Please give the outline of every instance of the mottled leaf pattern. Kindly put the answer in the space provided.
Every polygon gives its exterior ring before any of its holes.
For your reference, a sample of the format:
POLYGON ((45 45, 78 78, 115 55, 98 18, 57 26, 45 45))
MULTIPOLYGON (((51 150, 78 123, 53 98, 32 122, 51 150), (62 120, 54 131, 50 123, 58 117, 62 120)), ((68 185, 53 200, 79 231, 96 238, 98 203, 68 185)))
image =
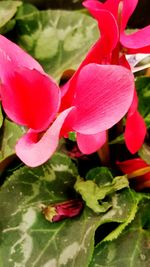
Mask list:
POLYGON ((112 198, 112 208, 106 213, 98 216, 89 209, 85 208, 81 215, 73 219, 69 219, 56 223, 51 223, 46 220, 42 214, 40 208, 41 204, 46 204, 55 203, 74 198, 77 196, 73 188, 76 178, 77 173, 76 169, 69 158, 60 154, 55 154, 48 163, 40 167, 34 169, 26 167, 21 168, 15 172, 7 181, 2 188, 0 195, 1 230, 1 250, 0 257, 1 267, 50 267, 67 267, 88 266, 91 259, 94 247, 94 239, 95 231, 98 226, 110 222, 124 223, 128 217, 133 211, 135 201, 133 196, 129 189, 125 189, 120 193, 114 194, 112 198))
POLYGON ((67 69, 76 69, 79 65, 85 56, 90 47, 95 41, 98 37, 98 31, 96 22, 90 17, 79 12, 54 10, 38 11, 30 12, 29 15, 23 12, 24 7, 22 7, 19 12, 16 18, 17 20, 16 24, 17 34, 17 42, 42 64, 45 70, 57 80, 59 80, 63 72, 67 69))
POLYGON ((1 132, 0 139, 0 163, 8 157, 14 154, 15 154, 15 145, 20 136, 24 134, 22 133, 25 133, 25 129, 22 127, 21 127, 6 119, 4 121, 3 128, 1 132))
POLYGON ((146 267, 150 266, 150 211, 149 213, 150 207, 150 200, 141 201, 139 209, 134 221, 130 224, 120 236, 119 238, 111 242, 105 242, 96 247, 92 261, 89 267, 121 267, 119 266, 125 267, 129 266, 130 267, 146 267))

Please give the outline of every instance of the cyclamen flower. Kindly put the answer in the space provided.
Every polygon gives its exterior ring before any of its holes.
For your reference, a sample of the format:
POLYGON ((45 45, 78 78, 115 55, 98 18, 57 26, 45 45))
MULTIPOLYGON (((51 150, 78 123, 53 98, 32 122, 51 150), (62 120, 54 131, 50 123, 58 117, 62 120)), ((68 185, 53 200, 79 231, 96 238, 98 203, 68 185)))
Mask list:
POLYGON ((122 67, 116 66, 111 66, 92 64, 88 64, 87 66, 83 67, 78 76, 78 79, 76 85, 74 98, 71 106, 60 113, 52 124, 39 141, 39 134, 31 130, 24 136, 20 139, 16 147, 17 154, 28 166, 36 166, 41 164, 50 158, 50 156, 56 151, 60 136, 67 136, 68 132, 73 131, 77 132, 77 142, 81 151, 86 151, 88 153, 92 153, 98 149, 104 141, 105 137, 104 131, 112 126, 122 118, 127 111, 132 101, 134 88, 133 77, 131 72, 122 67))
MULTIPOLYGON (((97 20, 99 25, 100 31, 105 27, 105 31, 110 31, 110 27, 108 30, 103 23, 104 20, 101 16, 102 11, 106 11, 112 15, 116 22, 118 26, 118 35, 119 37, 115 48, 112 52, 111 49, 108 54, 110 56, 111 54, 111 59, 109 63, 114 64, 119 64, 124 66, 130 68, 128 62, 126 61, 125 54, 144 53, 150 53, 150 26, 148 26, 131 34, 126 35, 125 30, 128 20, 133 12, 139 0, 132 0, 134 1, 126 0, 108 0, 103 4, 96 0, 86 0, 83 4, 97 20)), ((137 110, 138 106, 138 100, 136 96, 136 92, 134 93, 135 98, 128 113, 125 131, 125 141, 127 146, 129 150, 133 154, 138 151, 142 144, 143 144, 146 133, 146 126, 142 117, 137 110), (140 128, 140 132, 136 130, 140 128)), ((111 32, 113 33, 116 39, 116 29, 111 27, 111 32)), ((105 45, 108 46, 108 43, 106 39, 105 45)), ((109 26, 109 19, 108 24, 109 26)))
POLYGON ((134 87, 134 78, 131 72, 123 67, 118 66, 91 64, 84 66, 78 74, 74 83, 74 95, 71 103, 69 107, 61 112, 58 111, 59 105, 59 89, 52 79, 45 74, 39 64, 17 46, 1 36, 0 39, 0 76, 2 81, 1 90, 1 94, 3 107, 8 116, 14 121, 29 128, 27 132, 18 142, 16 146, 16 153, 24 163, 32 167, 38 166, 48 160, 55 151, 57 147, 60 137, 67 136, 69 131, 75 131, 77 134, 77 141, 80 149, 85 150, 89 153, 94 150, 98 149, 105 140, 105 131, 116 123, 124 116, 132 102, 134 87), (17 53, 18 59, 14 58, 17 53), (19 58, 24 60, 20 62, 19 58))

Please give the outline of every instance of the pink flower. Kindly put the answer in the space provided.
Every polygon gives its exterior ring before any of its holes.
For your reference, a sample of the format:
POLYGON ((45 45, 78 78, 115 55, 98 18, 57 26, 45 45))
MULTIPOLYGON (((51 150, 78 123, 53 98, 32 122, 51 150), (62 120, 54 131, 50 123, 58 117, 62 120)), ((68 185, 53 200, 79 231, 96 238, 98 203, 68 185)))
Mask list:
POLYGON ((125 174, 130 174, 136 171, 139 171, 140 177, 138 174, 137 178, 135 174, 134 180, 135 178, 136 180, 136 187, 139 191, 140 190, 146 187, 150 187, 150 171, 148 172, 145 171, 145 173, 142 171, 146 168, 150 166, 145 162, 145 161, 140 158, 134 158, 136 159, 132 159, 121 162, 118 161, 117 164, 121 171, 125 174))
MULTIPOLYGON (((115 64, 119 64, 124 66, 130 69, 130 67, 124 56, 125 53, 150 53, 150 26, 148 26, 143 29, 139 30, 134 33, 128 35, 124 32, 128 21, 136 6, 139 0, 132 0, 134 1, 126 0, 108 0, 103 4, 96 0, 86 0, 83 4, 97 20, 101 31, 101 23, 103 23, 103 18, 101 18, 101 12, 104 11, 111 13, 116 22, 118 26, 119 37, 116 46, 112 52, 111 57, 110 63, 115 64)), ((127 115, 127 119, 125 133, 125 140, 127 147, 132 154, 136 153, 140 148, 144 141, 146 133, 146 126, 144 121, 142 117, 137 110, 138 106, 138 99, 135 92, 133 101, 129 111, 127 115)), ((111 28, 112 36, 113 34, 113 28, 111 28)), ((116 36, 116 29, 113 35, 116 36)), ((107 47, 107 40, 105 44, 107 47)), ((106 32, 108 30, 105 28, 106 32)))
POLYGON ((91 64, 89 64, 81 69, 75 86, 74 98, 70 107, 62 111, 41 138, 39 140, 39 134, 33 130, 29 130, 28 133, 21 138, 16 146, 17 155, 28 165, 33 167, 41 164, 48 160, 55 151, 61 136, 67 136, 68 132, 73 131, 77 132, 77 142, 81 151, 88 154, 97 150, 105 140, 105 130, 111 127, 122 118, 127 111, 131 103, 133 96, 134 89, 133 74, 128 70, 119 66, 114 66, 91 64))
POLYGON ((69 106, 61 112, 59 111, 60 97, 59 89, 52 79, 46 75, 38 63, 17 46, 2 36, 0 38, 0 74, 2 82, 1 89, 2 102, 3 107, 9 118, 19 124, 27 126, 29 129, 25 135, 19 140, 16 146, 16 153, 24 163, 32 167, 38 166, 48 160, 55 151, 57 147, 60 137, 65 136, 71 131, 77 132, 77 142, 81 151, 88 154, 97 150, 105 142, 105 131, 111 127, 121 119, 126 113, 132 101, 134 89, 134 78, 131 72, 125 68, 120 66, 91 64, 82 67, 75 79, 74 82, 70 83, 71 89, 74 93, 69 106))

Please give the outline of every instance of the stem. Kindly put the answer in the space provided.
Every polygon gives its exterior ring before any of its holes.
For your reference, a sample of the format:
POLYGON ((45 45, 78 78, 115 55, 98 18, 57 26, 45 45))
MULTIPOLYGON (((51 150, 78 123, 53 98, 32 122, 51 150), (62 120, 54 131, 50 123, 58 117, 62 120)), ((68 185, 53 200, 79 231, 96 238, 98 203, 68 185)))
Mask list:
POLYGON ((102 164, 103 165, 105 166, 109 166, 110 164, 110 154, 108 140, 108 131, 107 129, 106 136, 106 141, 104 145, 97 151, 99 157, 102 164))

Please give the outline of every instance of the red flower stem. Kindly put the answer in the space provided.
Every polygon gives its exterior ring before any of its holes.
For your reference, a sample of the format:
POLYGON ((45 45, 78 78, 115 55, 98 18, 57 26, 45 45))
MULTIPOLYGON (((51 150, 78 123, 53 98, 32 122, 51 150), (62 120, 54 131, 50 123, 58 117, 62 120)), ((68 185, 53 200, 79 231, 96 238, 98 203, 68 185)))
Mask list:
POLYGON ((106 138, 107 138, 105 143, 97 152, 100 159, 102 165, 107 166, 111 165, 110 164, 110 153, 108 139, 108 129, 106 133, 106 138))

